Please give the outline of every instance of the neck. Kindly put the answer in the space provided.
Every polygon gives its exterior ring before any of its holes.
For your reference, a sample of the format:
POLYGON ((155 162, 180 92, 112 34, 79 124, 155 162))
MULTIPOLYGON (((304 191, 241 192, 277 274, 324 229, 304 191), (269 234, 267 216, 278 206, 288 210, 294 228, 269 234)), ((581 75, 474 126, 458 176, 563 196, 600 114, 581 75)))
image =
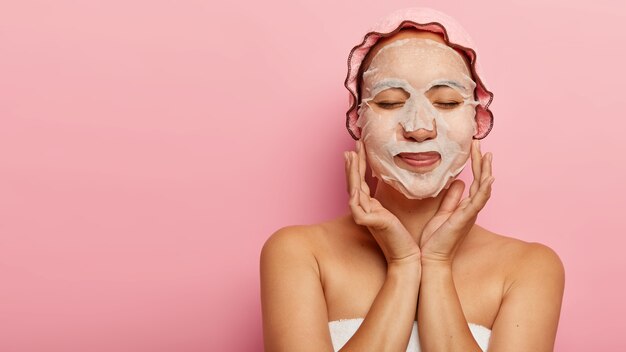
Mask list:
POLYGON ((445 188, 436 197, 421 199, 408 199, 401 193, 383 181, 378 180, 376 191, 374 196, 381 204, 384 207, 396 216, 410 233, 417 243, 420 243, 423 229, 430 219, 434 216, 447 192, 445 188))

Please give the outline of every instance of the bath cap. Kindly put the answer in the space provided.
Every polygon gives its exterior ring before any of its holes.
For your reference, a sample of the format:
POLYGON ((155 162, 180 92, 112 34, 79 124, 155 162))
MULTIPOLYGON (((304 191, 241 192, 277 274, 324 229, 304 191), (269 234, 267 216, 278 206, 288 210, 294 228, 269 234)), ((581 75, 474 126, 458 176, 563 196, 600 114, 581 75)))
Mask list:
POLYGON ((346 114, 346 126, 353 139, 358 140, 361 136, 360 128, 355 125, 358 118, 357 105, 359 94, 357 87, 359 70, 364 59, 372 47, 382 38, 390 36, 405 28, 415 28, 441 34, 446 44, 469 59, 471 74, 476 83, 475 96, 479 103, 476 107, 476 113, 475 118, 478 130, 474 138, 479 139, 486 137, 493 127, 493 114, 488 108, 493 98, 493 93, 487 90, 479 75, 480 68, 476 59, 476 52, 472 49, 475 45, 466 30, 453 18, 441 12, 426 7, 413 7, 394 11, 374 24, 365 35, 361 43, 354 47, 350 52, 348 59, 348 72, 344 85, 349 91, 349 108, 346 114))

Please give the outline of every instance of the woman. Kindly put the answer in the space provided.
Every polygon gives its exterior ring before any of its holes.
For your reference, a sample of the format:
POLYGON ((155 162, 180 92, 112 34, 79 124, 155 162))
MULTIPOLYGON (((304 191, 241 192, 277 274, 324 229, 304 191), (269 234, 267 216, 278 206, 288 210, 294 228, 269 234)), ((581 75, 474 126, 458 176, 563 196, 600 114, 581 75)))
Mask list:
POLYGON ((564 271, 559 256, 545 245, 525 242, 488 231, 474 222, 489 198, 493 181, 491 153, 482 154, 478 142, 490 132, 493 118, 488 106, 492 98, 477 73, 476 58, 469 37, 453 19, 435 10, 417 8, 398 11, 380 21, 350 53, 347 87, 351 93, 351 105, 347 115, 347 128, 356 141, 356 151, 345 152, 350 212, 344 216, 321 224, 281 228, 268 239, 261 253, 261 291, 265 350, 273 351, 485 351, 551 351, 554 345, 564 286, 564 271), (465 184, 456 178, 470 158, 474 178, 467 198, 461 200, 465 184), (374 196, 365 180, 366 164, 370 166, 377 181, 374 196))

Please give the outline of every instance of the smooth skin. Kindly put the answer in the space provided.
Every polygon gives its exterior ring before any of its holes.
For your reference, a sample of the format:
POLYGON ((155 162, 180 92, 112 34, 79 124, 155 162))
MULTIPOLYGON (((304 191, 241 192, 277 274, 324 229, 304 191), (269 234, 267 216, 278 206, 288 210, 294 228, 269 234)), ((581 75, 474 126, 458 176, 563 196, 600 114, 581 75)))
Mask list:
MULTIPOLYGON (((564 287, 564 268, 557 254, 547 246, 496 234, 475 224, 478 214, 491 196, 493 153, 482 154, 479 141, 473 141, 471 155, 473 180, 468 197, 461 199, 465 186, 464 181, 456 180, 436 197, 419 200, 408 199, 384 182, 379 181, 373 197, 365 181, 366 155, 362 143, 357 140, 356 151, 345 152, 350 212, 336 219, 315 225, 288 226, 272 234, 261 251, 260 264, 264 344, 266 351, 333 351, 328 322, 341 319, 364 318, 363 323, 341 351, 406 351, 413 322, 417 320, 422 351, 481 351, 467 326, 468 321, 492 329, 489 351, 553 351, 564 287)), ((418 142, 428 138, 429 132, 421 129, 403 134, 405 138, 418 142)), ((405 35, 429 35, 433 33, 410 33, 405 35)))

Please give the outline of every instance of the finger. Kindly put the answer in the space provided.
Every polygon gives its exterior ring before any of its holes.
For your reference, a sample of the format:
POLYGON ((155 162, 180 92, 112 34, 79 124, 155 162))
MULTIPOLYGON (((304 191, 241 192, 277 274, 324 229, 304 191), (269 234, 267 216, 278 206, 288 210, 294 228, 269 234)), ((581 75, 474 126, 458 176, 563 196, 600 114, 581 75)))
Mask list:
POLYGON ((357 151, 359 162, 359 172, 361 180, 361 188, 366 194, 371 195, 370 190, 365 178, 367 163, 366 158, 366 154, 364 146, 362 140, 357 140, 357 151))
POLYGON ((345 172, 346 186, 346 190, 349 195, 351 194, 350 180, 349 176, 350 168, 350 160, 349 160, 347 152, 345 152, 343 153, 344 161, 345 172))
POLYGON ((493 176, 493 167, 492 169, 493 161, 493 153, 490 152, 489 155, 487 171, 490 176, 493 176))
POLYGON ((491 195, 492 185, 495 180, 494 176, 490 176, 482 182, 480 187, 476 195, 471 199, 470 203, 466 209, 473 214, 477 214, 486 204, 491 195))
POLYGON ((349 152, 351 160, 351 168, 350 173, 351 177, 351 181, 355 190, 357 191, 357 195, 359 202, 359 206, 367 213, 371 212, 371 207, 369 201, 370 198, 369 193, 364 192, 362 185, 365 181, 361 177, 359 171, 358 159, 358 155, 354 152, 349 152))
POLYGON ((361 185, 360 176, 358 172, 358 161, 356 155, 353 151, 349 151, 348 154, 350 161, 350 166, 349 175, 351 186, 352 187, 358 190, 362 189, 361 188, 361 185))
MULTIPOLYGON (((369 213, 371 210, 369 189, 368 189, 364 179, 361 170, 360 156, 356 153, 350 152, 351 157, 352 159, 351 174, 358 175, 354 180, 358 180, 358 185, 359 186, 355 185, 355 189, 357 190, 360 205, 366 213, 369 213)), ((358 146, 357 144, 357 149, 361 149, 358 146)))
MULTIPOLYGON (((460 203, 458 208, 460 209, 458 216, 459 217, 454 219, 460 222, 465 221, 477 215, 479 211, 483 209, 491 195, 491 186, 495 180, 494 176, 489 176, 481 179, 479 188, 473 196, 465 199, 460 203)), ((485 160, 489 158, 489 156, 485 156, 485 160)), ((485 169, 483 166, 483 170, 485 169)))
POLYGON ((480 181, 476 177, 472 185, 473 187, 476 182, 478 185, 477 189, 470 193, 470 199, 475 198, 482 190, 483 194, 478 200, 474 201, 472 200, 468 205, 472 204, 472 212, 477 212, 481 210, 484 206, 490 195, 490 190, 488 191, 489 195, 485 198, 484 192, 486 192, 484 187, 490 187, 484 183, 494 182, 489 180, 492 178, 492 169, 491 165, 492 157, 492 153, 488 152, 480 158, 481 162, 480 169, 480 181))
POLYGON ((360 204, 363 209, 366 213, 370 213, 372 209, 372 206, 370 200, 370 196, 367 194, 362 190, 358 190, 360 204))
POLYGON ((452 213, 456 209, 458 205, 462 195, 465 188, 465 183, 461 180, 457 179, 451 184, 441 203, 436 215, 448 213, 452 213))
POLYGON ((357 159, 358 157, 356 153, 352 152, 348 152, 346 153, 349 164, 347 173, 349 178, 350 190, 350 206, 354 216, 358 216, 362 221, 364 216, 368 213, 370 213, 372 208, 371 200, 369 193, 365 193, 359 186, 360 181, 361 183, 360 175, 358 171, 357 159))
POLYGON ((479 182, 481 174, 481 161, 480 140, 474 140, 472 146, 471 154, 472 162, 473 181, 470 187, 469 197, 473 197, 479 187, 479 182))
POLYGON ((353 217, 357 223, 359 223, 357 220, 362 218, 365 215, 363 210, 360 206, 359 202, 358 193, 356 189, 352 189, 350 195, 349 202, 349 206, 351 210, 353 217))
POLYGON ((354 188, 352 192, 350 197, 349 204, 352 214, 356 224, 361 225, 368 225, 368 215, 360 205, 359 194, 360 193, 358 189, 354 188))
POLYGON ((469 205, 471 201, 472 198, 468 197, 464 199, 459 203, 459 204, 458 208, 463 209, 469 205))
POLYGON ((487 180, 492 176, 491 173, 492 168, 491 167, 492 154, 493 153, 489 152, 487 154, 486 152, 482 159, 481 174, 481 183, 486 180, 487 180))
POLYGON ((359 172, 362 178, 365 174, 366 165, 363 151, 363 147, 361 141, 357 139, 356 144, 356 150, 358 155, 359 163, 359 172))

